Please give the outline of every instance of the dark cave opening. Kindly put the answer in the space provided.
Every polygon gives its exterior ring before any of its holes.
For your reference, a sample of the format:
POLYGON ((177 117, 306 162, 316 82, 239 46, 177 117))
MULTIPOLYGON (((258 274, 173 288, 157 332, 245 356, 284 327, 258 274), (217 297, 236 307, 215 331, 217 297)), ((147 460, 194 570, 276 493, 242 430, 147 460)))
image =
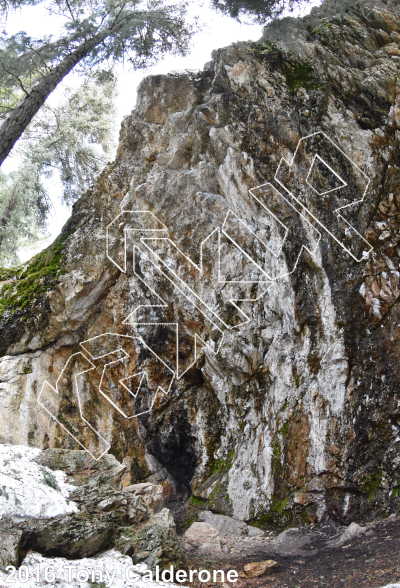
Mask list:
POLYGON ((186 416, 186 410, 182 407, 178 409, 176 406, 174 411, 163 418, 162 422, 151 422, 150 419, 145 423, 142 421, 147 433, 143 436, 147 451, 156 458, 174 479, 175 479, 179 486, 178 490, 184 499, 188 499, 191 494, 191 487, 190 483, 194 476, 197 464, 197 458, 195 446, 195 439, 192 432, 190 424, 186 416))

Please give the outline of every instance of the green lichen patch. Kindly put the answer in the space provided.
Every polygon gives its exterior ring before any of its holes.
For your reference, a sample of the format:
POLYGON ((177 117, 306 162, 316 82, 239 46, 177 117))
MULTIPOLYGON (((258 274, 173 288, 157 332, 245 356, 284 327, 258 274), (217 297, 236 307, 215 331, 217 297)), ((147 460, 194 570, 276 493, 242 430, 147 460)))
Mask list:
POLYGON ((360 488, 362 492, 368 493, 368 502, 373 503, 379 490, 382 486, 382 476, 383 476, 382 472, 377 472, 374 474, 368 474, 363 484, 360 488))
POLYGON ((257 514, 248 524, 263 530, 268 530, 272 529, 280 531, 288 528, 311 524, 313 520, 306 507, 297 507, 289 506, 290 495, 280 498, 273 495, 270 502, 269 508, 262 512, 257 514))
POLYGON ((289 421, 286 421, 282 426, 280 429, 280 434, 281 432, 282 437, 287 438, 289 435, 289 421))
POLYGON ((178 528, 178 526, 177 525, 177 530, 182 532, 185 531, 190 528, 191 525, 198 520, 198 518, 197 514, 190 516, 183 520, 178 528))
POLYGON ((235 449, 229 451, 225 459, 214 459, 210 467, 210 476, 216 474, 229 470, 231 467, 234 459, 235 449))
POLYGON ((332 28, 333 25, 331 23, 324 21, 319 28, 318 26, 310 31, 312 35, 320 36, 327 32, 328 30, 332 28))
POLYGON ((272 465, 275 477, 278 479, 281 477, 281 463, 282 449, 280 440, 276 437, 272 442, 272 465))
POLYGON ((120 535, 116 540, 115 544, 118 546, 122 540, 130 539, 133 542, 140 540, 137 532, 135 528, 130 526, 123 526, 118 528, 118 531, 120 535))
POLYGON ((18 270, 21 270, 22 266, 16 266, 18 267, 4 268, 0 268, 0 282, 1 282, 14 278, 18 270))
MULTIPOLYGON (((311 65, 306 61, 292 61, 284 51, 271 43, 261 42, 259 43, 252 43, 247 45, 247 49, 259 57, 266 57, 268 62, 275 61, 278 68, 282 70, 285 76, 287 85, 292 95, 295 94, 301 87, 307 90, 314 90, 320 88, 321 84, 317 83, 313 77, 313 70, 311 65)), ((320 29, 325 32, 329 27, 328 23, 327 26, 320 29)))
POLYGON ((47 469, 41 467, 42 471, 43 477, 42 481, 43 483, 59 492, 61 492, 60 488, 55 477, 51 471, 47 469))
POLYGON ((197 506, 203 507, 207 504, 207 500, 196 496, 192 495, 189 500, 192 505, 197 506))
POLYGON ((287 505, 289 500, 289 497, 287 497, 274 503, 271 509, 273 512, 277 512, 280 516, 284 510, 286 510, 287 505))
POLYGON ((307 61, 290 63, 285 61, 283 64, 283 72, 285 76, 287 85, 292 94, 296 93, 301 88, 308 90, 319 89, 321 85, 312 80, 312 67, 307 61))
POLYGON ((38 294, 43 293, 52 288, 57 281, 60 275, 65 274, 65 253, 64 255, 65 242, 71 233, 66 233, 59 236, 52 245, 32 258, 26 266, 19 266, 12 268, 0 268, 0 281, 7 281, 2 287, 0 293, 0 318, 6 310, 12 312, 18 309, 23 309, 34 301, 38 294))

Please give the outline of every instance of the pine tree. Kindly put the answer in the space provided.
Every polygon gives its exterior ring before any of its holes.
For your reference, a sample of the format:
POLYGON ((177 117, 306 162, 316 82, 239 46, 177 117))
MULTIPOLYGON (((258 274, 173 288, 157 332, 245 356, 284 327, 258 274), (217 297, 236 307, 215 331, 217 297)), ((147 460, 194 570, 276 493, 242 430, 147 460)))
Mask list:
POLYGON ((6 158, 33 118, 62 79, 78 65, 87 71, 91 71, 103 63, 110 61, 129 61, 134 68, 145 68, 168 52, 185 54, 192 31, 185 21, 186 3, 166 5, 164 0, 58 0, 0 0, 0 6, 4 17, 9 9, 29 4, 40 4, 64 19, 64 35, 60 38, 33 39, 24 33, 6 37, 0 42, 0 96, 3 100, 3 107, 0 113, 4 120, 0 128, 0 166, 6 158))
POLYGON ((46 227, 47 219, 52 203, 45 189, 45 180, 55 176, 62 184, 62 200, 70 205, 84 190, 88 188, 105 163, 108 155, 113 148, 115 135, 114 129, 115 117, 114 99, 116 82, 113 75, 108 72, 100 72, 94 75, 85 77, 81 85, 76 89, 66 89, 64 98, 55 108, 45 104, 30 124, 16 148, 16 154, 21 159, 18 169, 8 174, 0 173, 0 264, 7 265, 18 262, 17 250, 27 243, 31 244, 40 237, 46 227))
POLYGON ((306 4, 307 0, 212 0, 213 7, 239 21, 248 17, 256 23, 263 24, 269 20, 279 17, 286 9, 292 10, 297 5, 306 4))

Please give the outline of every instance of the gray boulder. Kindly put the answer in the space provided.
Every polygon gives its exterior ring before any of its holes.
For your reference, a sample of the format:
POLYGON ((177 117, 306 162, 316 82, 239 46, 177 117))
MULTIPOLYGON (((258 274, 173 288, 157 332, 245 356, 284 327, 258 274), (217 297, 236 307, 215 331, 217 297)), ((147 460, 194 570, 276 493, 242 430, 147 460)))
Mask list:
POLYGON ((150 483, 149 481, 144 483, 140 483, 128 486, 123 489, 125 493, 126 492, 134 496, 140 496, 145 504, 155 513, 159 512, 163 509, 164 505, 163 490, 163 486, 150 483))
POLYGON ((172 565, 176 568, 180 567, 182 562, 178 539, 174 520, 169 510, 165 508, 162 511, 151 516, 148 520, 139 530, 133 526, 120 529, 120 535, 114 547, 122 553, 131 556, 134 563, 146 563, 150 569, 154 570, 157 565, 162 569, 172 565))
POLYGON ((91 457, 88 452, 80 450, 58 449, 47 449, 41 452, 35 460, 36 462, 53 470, 61 470, 67 473, 73 480, 76 485, 83 484, 99 485, 106 484, 117 490, 121 490, 121 479, 126 469, 126 465, 122 464, 111 454, 106 454, 98 461, 91 457))
MULTIPOLYGON (((121 478, 126 468, 109 454, 97 461, 84 451, 53 449, 41 451, 19 446, 2 446, 11 457, 3 460, 0 471, 8 476, 11 458, 20 478, 8 477, 9 487, 3 488, 2 507, 0 511, 0 566, 3 570, 9 565, 18 566, 28 551, 32 550, 46 556, 73 559, 91 557, 111 547, 117 547, 125 554, 132 555, 135 562, 145 561, 150 567, 180 564, 181 558, 174 521, 168 510, 161 510, 163 505, 163 487, 149 483, 137 484, 121 489, 121 478), (21 509, 21 504, 9 514, 15 492, 21 483, 25 489, 27 484, 21 480, 24 475, 35 486, 36 496, 35 509, 21 509), (38 499, 42 494, 46 499, 43 503, 38 499), (23 516, 15 517, 16 512, 23 512, 23 516)), ((24 504, 29 502, 28 490, 23 496, 24 504)))
POLYGON ((224 515, 215 514, 209 511, 200 511, 199 520, 208 524, 211 525, 218 530, 221 536, 231 534, 241 536, 239 535, 256 536, 263 536, 264 532, 258 528, 252 527, 243 522, 224 515))

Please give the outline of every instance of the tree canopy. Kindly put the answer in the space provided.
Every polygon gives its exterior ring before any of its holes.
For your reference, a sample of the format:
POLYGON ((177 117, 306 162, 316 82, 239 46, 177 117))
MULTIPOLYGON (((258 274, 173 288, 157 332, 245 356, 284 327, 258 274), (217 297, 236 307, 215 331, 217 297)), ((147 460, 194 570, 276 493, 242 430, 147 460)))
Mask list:
POLYGON ((22 31, 12 35, 4 33, 0 41, 0 166, 14 148, 20 163, 17 169, 7 174, 0 171, 0 261, 8 264, 18 261, 17 251, 24 243, 34 241, 43 230, 52 204, 46 190, 46 179, 55 176, 62 186, 62 199, 71 203, 86 189, 103 166, 110 151, 114 112, 115 79, 110 73, 113 63, 120 62, 128 63, 135 69, 148 67, 167 53, 186 54, 193 29, 186 22, 186 3, 173 0, 124 0, 0 0, 0 17, 4 24, 12 11, 31 6, 61 23, 60 33, 41 37, 33 37, 22 31), (56 108, 48 106, 47 98, 66 76, 75 69, 85 78, 80 88, 67 91, 65 98, 56 108))
POLYGON ((0 166, 8 155, 17 141, 51 93, 66 75, 78 65, 85 71, 92 71, 106 62, 128 61, 135 69, 149 66, 166 53, 186 54, 193 29, 186 23, 186 4, 182 2, 169 5, 162 0, 56 0, 1 0, 0 7, 4 18, 8 11, 26 5, 42 5, 49 13, 63 18, 63 34, 58 38, 48 37, 39 39, 30 37, 23 32, 3 38, 0 44, 0 95, 3 105, 0 112, 3 121, 0 127, 0 166))
POLYGON ((307 0, 212 0, 212 4, 217 10, 226 14, 235 19, 240 21, 247 18, 262 25, 272 19, 280 16, 287 9, 292 10, 298 5, 306 4, 307 0))
POLYGON ((16 148, 16 154, 20 162, 17 169, 7 174, 0 172, 0 258, 2 265, 18 262, 17 252, 20 247, 35 242, 46 227, 49 212, 53 205, 46 189, 46 180, 53 179, 61 184, 62 200, 69 204, 75 201, 82 192, 87 189, 105 164, 107 157, 114 146, 114 130, 115 110, 114 106, 115 84, 114 76, 107 71, 86 77, 78 88, 66 88, 63 98, 55 108, 45 104, 30 124, 16 148))

